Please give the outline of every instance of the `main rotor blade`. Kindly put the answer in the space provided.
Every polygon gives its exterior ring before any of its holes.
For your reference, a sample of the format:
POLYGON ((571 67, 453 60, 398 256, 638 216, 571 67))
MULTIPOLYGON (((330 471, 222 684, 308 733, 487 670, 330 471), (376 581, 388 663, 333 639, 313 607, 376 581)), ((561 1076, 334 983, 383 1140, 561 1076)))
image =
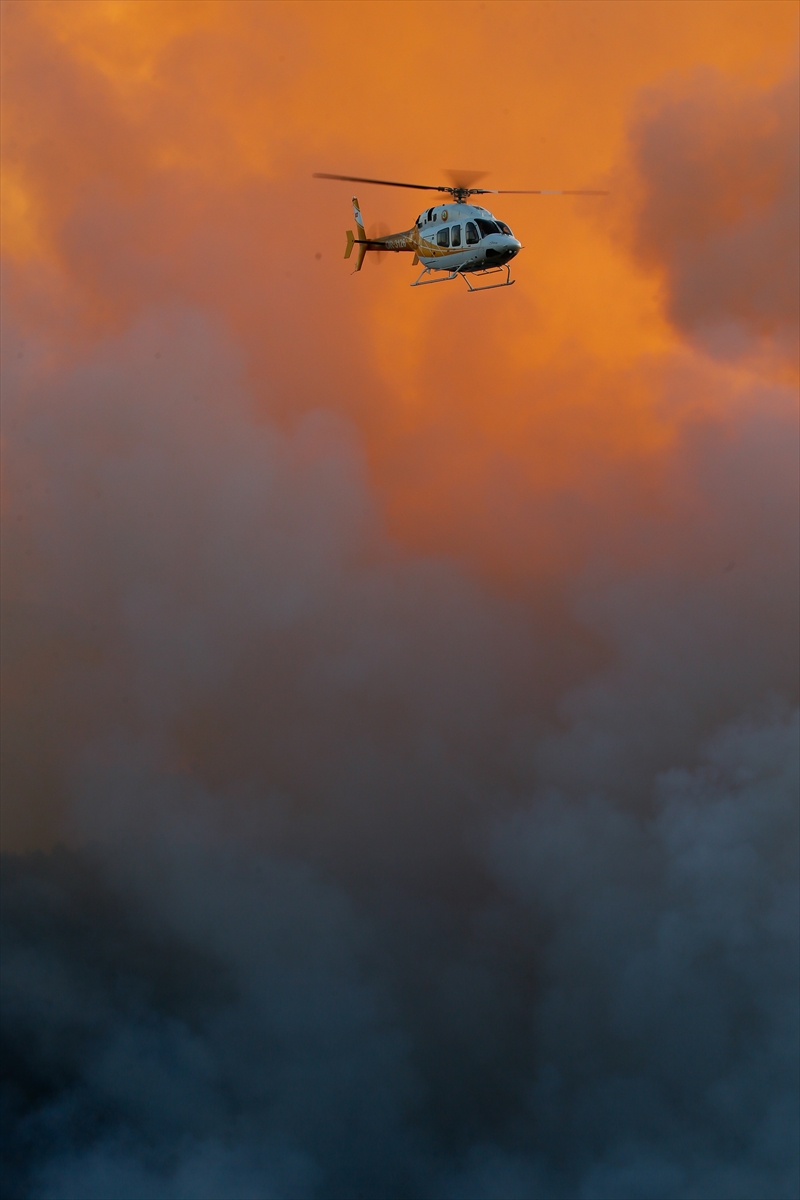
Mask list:
POLYGON ((446 192, 452 192, 452 188, 448 186, 427 185, 365 178, 323 173, 312 173, 315 178, 373 184, 423 190, 430 190, 446 192))
POLYGON ((549 190, 535 189, 513 190, 501 189, 496 194, 522 194, 545 195, 587 195, 596 196, 609 195, 609 191, 599 190, 588 190, 584 189, 576 190, 549 190))
POLYGON ((462 188, 458 186, 440 185, 426 185, 411 183, 315 172, 312 177, 322 179, 372 184, 383 186, 391 186, 419 190, 437 191, 446 193, 465 192, 470 195, 481 194, 574 195, 601 196, 609 195, 609 191, 585 189, 557 190, 533 189, 502 189, 462 188))
POLYGON ((480 180, 486 177, 488 172, 479 170, 461 169, 449 168, 451 169, 445 169, 444 173, 450 180, 453 186, 458 189, 468 189, 480 180))

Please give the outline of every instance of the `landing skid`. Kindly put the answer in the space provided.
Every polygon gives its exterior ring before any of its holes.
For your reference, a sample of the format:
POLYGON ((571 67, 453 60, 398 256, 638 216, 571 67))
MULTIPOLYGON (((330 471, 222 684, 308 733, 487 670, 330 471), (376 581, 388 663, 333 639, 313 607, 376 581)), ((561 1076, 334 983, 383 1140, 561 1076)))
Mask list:
POLYGON ((435 271, 430 267, 424 267, 418 278, 409 286, 415 287, 450 281, 460 277, 466 283, 469 292, 476 292, 510 286, 516 281, 510 278, 510 265, 506 264, 468 273, 480 278, 500 273, 506 272, 506 280, 499 283, 482 284, 475 287, 471 282, 468 274, 462 270, 456 270, 445 273, 441 271, 435 271), (429 275, 434 277, 424 278, 429 275))

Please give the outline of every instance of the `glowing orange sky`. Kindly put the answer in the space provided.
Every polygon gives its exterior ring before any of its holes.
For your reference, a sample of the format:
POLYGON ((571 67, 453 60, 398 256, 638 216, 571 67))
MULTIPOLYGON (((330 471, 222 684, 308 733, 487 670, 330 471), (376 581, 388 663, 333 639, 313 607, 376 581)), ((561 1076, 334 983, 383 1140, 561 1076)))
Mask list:
MULTIPOLYGON (((19 3, 4 3, 4 256, 10 265, 8 295, 22 334, 46 333, 68 357, 152 307, 194 303, 223 320, 243 351, 248 376, 261 409, 288 420, 310 407, 335 407, 351 415, 363 433, 374 481, 394 530, 416 547, 456 552, 505 572, 534 561, 542 571, 582 558, 593 524, 563 515, 569 496, 581 495, 597 519, 612 520, 625 505, 648 503, 661 460, 688 413, 717 408, 759 372, 785 377, 787 362, 711 366, 699 361, 666 316, 663 275, 634 256, 625 238, 638 187, 628 164, 628 136, 651 87, 680 89, 698 68, 718 70, 752 93, 771 88, 791 70, 797 54, 798 6, 766 0, 702 3, 225 3, 158 0, 19 3), (493 204, 524 242, 515 289, 474 297, 455 285, 412 291, 410 259, 393 257, 353 278, 342 259, 351 187, 311 180, 313 169, 435 182, 450 165, 488 170, 488 187, 611 187, 610 200, 504 197, 493 204), (665 409, 664 390, 684 370, 684 404, 665 409), (519 509, 520 529, 509 528, 508 513, 519 509)), ((358 193, 367 219, 405 229, 425 204, 424 195, 362 186, 358 193)))

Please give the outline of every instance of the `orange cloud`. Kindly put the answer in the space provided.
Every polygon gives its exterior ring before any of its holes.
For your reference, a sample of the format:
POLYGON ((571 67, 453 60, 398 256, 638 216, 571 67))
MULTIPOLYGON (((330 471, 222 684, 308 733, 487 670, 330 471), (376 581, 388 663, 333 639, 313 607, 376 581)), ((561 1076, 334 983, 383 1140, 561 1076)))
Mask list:
MULTIPOLYGON (((450 4, 23 3, 5 3, 4 140, 8 295, 20 326, 41 329, 45 321, 67 357, 80 354, 87 340, 154 307, 193 304, 219 315, 241 347, 251 384, 263 410, 289 420, 320 404, 347 412, 363 432, 373 476, 395 533, 417 546, 457 552, 504 574, 558 573, 583 560, 595 521, 615 521, 646 498, 688 411, 716 410, 751 378, 752 365, 722 366, 714 379, 683 337, 694 320, 670 222, 710 222, 714 238, 753 193, 747 147, 755 153, 768 104, 796 56, 797 12, 788 4, 450 4), (427 180, 454 162, 488 169, 497 186, 581 186, 605 180, 630 159, 630 128, 640 130, 629 187, 644 179, 653 194, 637 216, 636 253, 617 231, 628 199, 498 198, 496 206, 525 243, 513 291, 470 298, 454 287, 411 292, 409 263, 393 259, 353 280, 341 259, 350 189, 309 179, 315 167, 427 180), (695 103, 703 132, 693 149, 712 158, 744 117, 751 138, 719 181, 731 209, 686 193, 671 207, 643 155, 643 90, 666 80, 681 121, 695 103), (721 125, 690 82, 699 64, 736 80, 738 101, 721 125), (675 372, 683 372, 680 404, 673 399, 675 372)), ((367 217, 405 228, 422 205, 405 193, 366 187, 360 196, 367 217)), ((779 161, 758 185, 773 197, 782 187, 779 161)), ((745 279, 739 309, 755 294, 745 279)))

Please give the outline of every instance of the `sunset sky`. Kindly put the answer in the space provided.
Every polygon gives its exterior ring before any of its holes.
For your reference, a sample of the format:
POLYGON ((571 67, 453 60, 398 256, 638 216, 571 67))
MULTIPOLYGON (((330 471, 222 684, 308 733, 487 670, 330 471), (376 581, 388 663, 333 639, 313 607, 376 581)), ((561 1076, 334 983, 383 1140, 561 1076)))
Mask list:
MULTIPOLYGON (((796 320, 796 292, 787 280, 782 304, 760 309, 756 280, 746 277, 725 312, 712 288, 685 315, 676 310, 695 248, 765 221, 792 169, 762 138, 795 131, 797 7, 791 3, 431 4, 57 3, 6 5, 4 251, 9 261, 9 300, 22 338, 46 336, 53 351, 71 359, 155 309, 192 305, 226 329, 238 347, 258 412, 290 422, 321 404, 353 418, 393 532, 414 547, 465 557, 495 572, 540 574, 583 559, 594 521, 620 526, 643 479, 652 480, 687 420, 728 418, 733 398, 754 378, 784 379, 797 370, 796 346, 779 338, 796 320), (436 183, 452 165, 487 170, 487 187, 609 187, 609 199, 499 196, 494 204, 524 243, 514 292, 470 299, 461 287, 412 292, 409 257, 387 260, 352 281, 343 254, 352 186, 311 180, 314 169, 436 183), (711 365, 690 342, 706 326, 738 321, 749 336, 746 349, 711 365), (507 512, 494 515, 498 484, 508 491, 507 512), (558 502, 585 510, 563 525, 558 502), (524 530, 508 528, 518 504, 525 505, 524 530), (680 399, 665 396, 678 373, 680 399)), ((365 219, 406 229, 426 202, 420 194, 361 185, 365 219)), ((764 275, 785 262, 792 225, 788 221, 742 267, 764 275)))
POLYGON ((788 0, 589 0, 273 3, 260 0, 3 0, 2 13, 3 848, 6 860, 14 1148, 6 1165, 9 1197, 496 1197, 500 1200, 796 1195, 795 958, 798 658, 798 5, 788 0), (410 255, 369 256, 360 275, 343 259, 354 189, 370 229, 406 230, 436 194, 317 180, 314 171, 437 183, 454 167, 485 172, 484 187, 604 190, 608 196, 488 196, 525 247, 513 264, 515 287, 471 296, 461 282, 414 290, 410 255))

